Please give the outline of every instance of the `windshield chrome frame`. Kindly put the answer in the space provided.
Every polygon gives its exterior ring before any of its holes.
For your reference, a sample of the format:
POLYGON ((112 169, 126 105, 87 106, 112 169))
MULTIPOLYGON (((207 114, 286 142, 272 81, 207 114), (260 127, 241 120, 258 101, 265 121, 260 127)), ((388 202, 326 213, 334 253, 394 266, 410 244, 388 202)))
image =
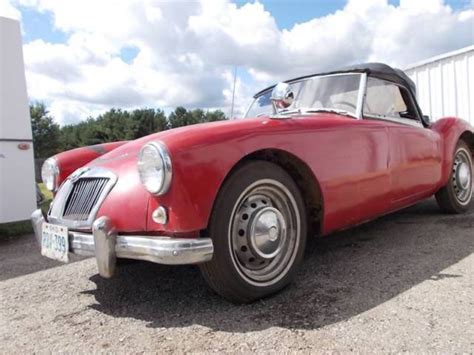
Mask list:
POLYGON ((355 114, 358 120, 362 119, 363 117, 363 112, 364 102, 366 94, 367 78, 367 73, 362 73, 361 79, 360 79, 358 95, 357 102, 356 110, 355 114))
MULTIPOLYGON (((323 75, 316 75, 299 80, 287 81, 290 85, 297 82, 303 82, 312 79, 316 77, 327 77, 347 75, 360 75, 360 79, 357 100, 356 105, 356 109, 354 112, 355 119, 363 119, 363 106, 365 98, 366 92, 367 77, 367 73, 362 72, 348 72, 346 73, 339 73, 323 75)), ((253 101, 249 105, 244 115, 244 119, 249 118, 254 118, 247 116, 249 112, 253 105, 259 97, 274 89, 272 88, 262 93, 258 96, 254 97, 253 101)), ((269 114, 270 117, 274 118, 278 118, 281 116, 277 113, 278 114, 272 113, 274 114, 269 114)), ((291 117, 290 115, 285 115, 285 119, 291 117)))

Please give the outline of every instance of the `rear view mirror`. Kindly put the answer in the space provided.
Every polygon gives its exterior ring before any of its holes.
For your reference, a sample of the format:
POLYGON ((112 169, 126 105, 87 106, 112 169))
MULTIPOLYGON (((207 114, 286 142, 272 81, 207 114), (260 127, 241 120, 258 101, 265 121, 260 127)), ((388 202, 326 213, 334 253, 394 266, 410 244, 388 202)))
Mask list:
POLYGON ((282 82, 280 82, 273 88, 271 96, 271 100, 273 105, 276 112, 275 113, 282 109, 288 108, 292 104, 294 99, 294 95, 289 84, 282 82))

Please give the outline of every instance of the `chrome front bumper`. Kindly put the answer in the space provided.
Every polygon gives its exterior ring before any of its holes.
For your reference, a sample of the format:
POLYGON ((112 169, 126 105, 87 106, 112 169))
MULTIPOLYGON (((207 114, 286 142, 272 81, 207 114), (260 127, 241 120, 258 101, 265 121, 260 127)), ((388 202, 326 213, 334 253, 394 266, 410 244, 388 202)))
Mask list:
MULTIPOLYGON (((104 216, 95 220, 92 226, 92 234, 80 232, 69 231, 69 248, 71 253, 87 256, 96 256, 99 274, 104 277, 110 277, 114 274, 117 257, 130 259, 145 260, 161 264, 175 265, 188 264, 194 264, 209 261, 213 255, 213 244, 210 238, 178 238, 159 236, 118 235, 109 218, 104 216)), ((41 210, 36 210, 31 217, 36 239, 41 247, 42 226, 45 220, 41 210)))

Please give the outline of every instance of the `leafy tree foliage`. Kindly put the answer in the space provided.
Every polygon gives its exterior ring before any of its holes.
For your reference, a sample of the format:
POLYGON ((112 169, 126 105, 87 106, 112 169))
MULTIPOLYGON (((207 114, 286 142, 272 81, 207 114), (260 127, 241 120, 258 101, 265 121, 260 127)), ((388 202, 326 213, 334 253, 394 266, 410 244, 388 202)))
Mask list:
POLYGON ((225 114, 219 110, 206 112, 201 109, 187 110, 183 107, 178 107, 166 117, 165 111, 158 109, 138 109, 131 111, 112 109, 95 118, 91 117, 77 124, 60 127, 47 114, 44 104, 35 104, 30 107, 33 126, 38 124, 33 121, 42 112, 42 124, 57 132, 46 137, 33 127, 33 135, 38 138, 41 143, 37 146, 35 140, 35 157, 48 157, 58 152, 83 146, 123 140, 133 140, 157 132, 193 124, 226 120, 225 114), (38 151, 36 147, 44 147, 38 151), (57 138, 50 139, 53 135, 57 138))
POLYGON ((34 150, 34 154, 35 158, 46 157, 53 155, 60 151, 60 128, 58 124, 54 123, 53 118, 47 114, 48 112, 44 104, 40 103, 35 103, 30 105, 30 112, 32 129, 34 150))
POLYGON ((174 112, 170 113, 168 120, 170 128, 175 128, 194 124, 201 123, 218 121, 226 119, 224 113, 220 110, 209 112, 205 112, 201 109, 196 109, 189 111, 182 107, 177 107, 174 112))

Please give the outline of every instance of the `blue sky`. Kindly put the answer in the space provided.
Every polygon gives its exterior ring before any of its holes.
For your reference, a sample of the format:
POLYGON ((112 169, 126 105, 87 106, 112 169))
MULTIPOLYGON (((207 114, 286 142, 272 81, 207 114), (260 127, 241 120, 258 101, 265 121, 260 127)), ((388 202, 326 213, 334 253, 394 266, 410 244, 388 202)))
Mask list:
POLYGON ((26 76, 29 96, 32 101, 43 101, 60 124, 74 123, 114 107, 129 109, 140 107, 155 107, 170 110, 179 105, 190 108, 221 109, 228 113, 230 109, 234 67, 239 66, 236 90, 236 112, 243 113, 253 94, 272 83, 297 76, 366 61, 379 61, 402 68, 411 63, 474 44, 474 11, 471 0, 312 0, 262 0, 258 2, 238 0, 151 1, 133 0, 74 0, 62 1, 40 0, 0 0, 0 15, 19 18, 22 24, 26 76))

